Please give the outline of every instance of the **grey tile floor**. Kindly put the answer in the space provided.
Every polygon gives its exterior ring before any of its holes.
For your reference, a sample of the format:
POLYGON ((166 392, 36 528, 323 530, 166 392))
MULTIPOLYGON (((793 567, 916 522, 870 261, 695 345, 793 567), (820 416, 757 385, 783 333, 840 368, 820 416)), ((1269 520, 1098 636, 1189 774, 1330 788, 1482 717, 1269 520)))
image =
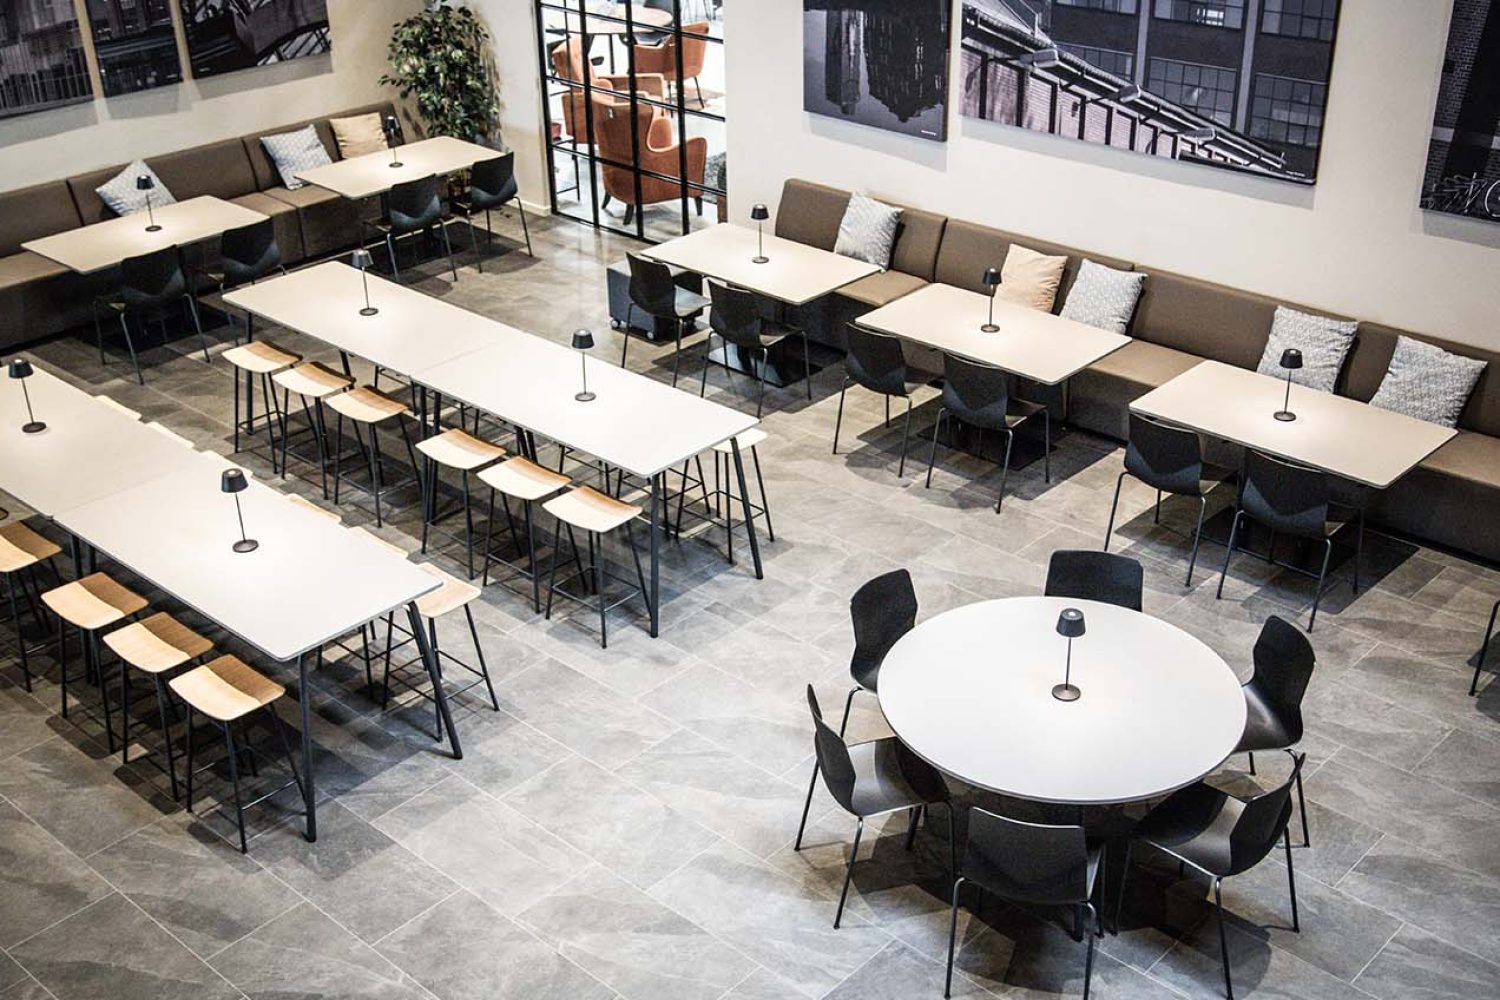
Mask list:
MULTIPOLYGON (((777 529, 762 582, 722 558, 722 532, 702 533, 666 550, 664 634, 648 639, 637 608, 619 613, 609 651, 571 621, 541 621, 517 593, 491 585, 477 611, 502 711, 468 694, 459 701, 467 757, 454 762, 434 750, 429 707, 408 698, 384 713, 367 697, 357 660, 331 661, 310 684, 323 804, 321 840, 310 846, 277 800, 253 810, 250 856, 232 850, 222 814, 188 815, 172 802, 148 732, 129 766, 105 754, 98 720, 86 710, 60 720, 50 652, 36 657, 50 677, 24 694, 7 629, 0 667, 0 998, 525 998, 661 1000, 939 997, 947 923, 942 837, 924 831, 908 855, 898 820, 864 842, 844 928, 830 927, 852 823, 820 792, 803 852, 790 849, 811 763, 804 683, 833 706, 847 689, 848 595, 866 578, 902 564, 914 573, 924 616, 982 598, 1039 591, 1053 549, 1099 545, 1121 452, 1080 432, 1062 436, 1049 485, 1034 466, 1014 472, 1002 515, 991 510, 998 474, 989 462, 941 450, 932 489, 923 489, 917 461, 898 479, 895 431, 882 430, 877 402, 852 392, 845 418, 845 454, 830 455, 839 371, 816 377, 811 404, 794 389, 770 394, 762 458, 777 529)), ((1468 669, 1500 576, 1446 554, 1379 537, 1371 544, 1372 586, 1355 597, 1342 566, 1313 639, 1320 659, 1307 700, 1308 795, 1313 847, 1296 852, 1303 931, 1289 931, 1283 864, 1274 858, 1226 887, 1236 985, 1242 997, 1379 998, 1500 997, 1500 686, 1467 698, 1468 669)), ((1119 546, 1146 564, 1149 610, 1201 636, 1243 673, 1264 617, 1305 613, 1310 585, 1249 557, 1236 561, 1222 601, 1213 599, 1221 548, 1207 543, 1193 588, 1182 587, 1188 509, 1167 503, 1162 527, 1152 523, 1149 492, 1126 485, 1119 546)), ((582 324, 601 333, 600 362, 620 346, 606 328, 601 265, 626 247, 569 223, 536 224, 536 261, 503 242, 455 285, 428 267, 419 285, 433 294, 559 340, 582 324)), ((1132 871, 1122 934, 1103 939, 1094 982, 1098 997, 1219 996, 1218 948, 1204 887, 1150 864, 1132 871)), ((35 351, 50 368, 162 421, 202 446, 228 450, 231 388, 226 363, 192 358, 190 340, 146 351, 147 386, 134 385, 117 347, 104 368, 86 339, 61 339, 35 351)), ((1082 952, 1054 919, 986 900, 961 916, 958 996, 1038 997, 1081 993, 1082 952)), ((396 492, 386 538, 409 542, 417 529, 412 495, 396 492)), ((746 407, 752 386, 715 368, 708 379, 716 398, 746 407)), ((884 733, 875 700, 859 697, 850 734, 858 740, 884 733)), ((634 347, 632 365, 666 378, 662 351, 634 347)), ((352 494, 340 507, 347 523, 371 523, 368 498, 352 494)), ((462 549, 445 539, 433 558, 454 569, 462 549)), ((1277 781, 1286 765, 1267 754, 1259 781, 1277 781)), ((272 339, 323 358, 317 346, 276 331, 272 339)), ((1251 782, 1235 759, 1216 780, 1251 782)), ((925 435, 933 414, 927 405, 913 423, 925 435)), ((698 377, 698 346, 683 367, 698 377)), ((243 458, 264 476, 263 454, 243 458)))

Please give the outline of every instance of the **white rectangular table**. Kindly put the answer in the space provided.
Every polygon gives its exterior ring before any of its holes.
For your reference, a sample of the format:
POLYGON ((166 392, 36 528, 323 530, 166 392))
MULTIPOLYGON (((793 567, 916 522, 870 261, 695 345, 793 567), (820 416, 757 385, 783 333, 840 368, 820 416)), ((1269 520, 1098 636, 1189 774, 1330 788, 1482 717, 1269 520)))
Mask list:
POLYGON ((187 245, 218 236, 226 231, 262 221, 268 217, 261 213, 212 196, 201 196, 153 208, 154 218, 161 231, 147 232, 148 214, 144 212, 107 220, 23 243, 22 248, 53 260, 79 273, 92 273, 118 264, 124 259, 171 247, 187 245))
POLYGON ((1286 389, 1284 380, 1214 361, 1205 361, 1132 402, 1130 410, 1311 467, 1375 489, 1385 489, 1456 435, 1454 430, 1368 405, 1360 401, 1293 385, 1289 405, 1297 420, 1282 423, 1272 415, 1282 409, 1286 389))
POLYGON ((439 136, 376 152, 353 157, 296 173, 299 179, 350 199, 361 199, 385 193, 397 184, 434 175, 442 176, 470 168, 477 162, 502 156, 507 152, 444 136, 439 136))
POLYGON ((747 289, 791 305, 801 305, 882 270, 880 266, 768 234, 764 238, 764 253, 768 260, 764 265, 752 262, 757 255, 757 230, 727 224, 718 224, 640 251, 643 256, 747 289))

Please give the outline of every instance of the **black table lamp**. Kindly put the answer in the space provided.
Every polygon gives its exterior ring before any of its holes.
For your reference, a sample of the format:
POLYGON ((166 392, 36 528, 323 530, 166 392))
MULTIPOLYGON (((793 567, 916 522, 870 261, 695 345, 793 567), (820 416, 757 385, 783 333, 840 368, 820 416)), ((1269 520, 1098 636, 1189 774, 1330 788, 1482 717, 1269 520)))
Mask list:
POLYGON ((758 234, 758 252, 756 257, 752 258, 752 262, 758 264, 769 263, 769 258, 764 254, 763 233, 763 224, 770 218, 767 206, 763 204, 756 204, 751 211, 751 219, 756 222, 758 234))
POLYGON ((158 232, 163 228, 154 222, 154 213, 151 198, 151 192, 155 186, 155 182, 151 176, 142 174, 136 178, 136 190, 144 192, 149 224, 146 228, 146 232, 158 232))
POLYGON ((1076 608, 1066 608, 1060 614, 1056 627, 1057 633, 1067 638, 1067 656, 1064 683, 1052 687, 1052 696, 1059 701, 1070 702, 1078 700, 1082 695, 1079 688, 1071 684, 1071 650, 1073 640, 1084 635, 1086 630, 1084 614, 1076 608))
POLYGON ((1296 416, 1289 408, 1290 389, 1292 384, 1292 373, 1303 368, 1303 356, 1299 349, 1289 348, 1284 351, 1280 360, 1280 367, 1286 371, 1286 390, 1283 408, 1273 415, 1279 421, 1288 422, 1296 420, 1296 416))
POLYGON ((582 366, 583 390, 575 395, 575 400, 582 402, 588 402, 596 399, 596 395, 588 390, 587 382, 586 353, 594 347, 594 339, 590 330, 580 329, 573 333, 571 347, 579 352, 582 366))
POLYGON ((35 419, 25 381, 34 373, 30 361, 20 358, 12 360, 9 365, 9 377, 16 380, 20 380, 26 404, 28 416, 28 422, 22 426, 23 432, 29 434, 38 433, 46 429, 46 424, 35 419))
POLYGON ((385 119, 383 125, 392 155, 391 168, 400 168, 405 165, 399 160, 397 149, 398 140, 400 135, 400 124, 395 115, 388 115, 385 119))
POLYGON ((363 308, 359 310, 359 314, 366 317, 378 315, 379 309, 371 305, 370 301, 367 272, 374 262, 368 250, 362 247, 353 251, 350 264, 360 271, 362 278, 365 304, 363 308))
POLYGON ((233 550, 237 553, 248 553, 258 548, 258 541, 246 537, 241 505, 238 494, 248 488, 248 481, 243 471, 237 468, 232 468, 224 471, 221 478, 221 491, 234 496, 241 535, 241 539, 233 544, 233 550))
POLYGON ((991 267, 986 270, 983 277, 983 284, 989 289, 989 304, 988 321, 980 327, 983 332, 992 333, 999 331, 999 327, 994 322, 994 301, 1001 282, 1001 273, 999 269, 991 267))

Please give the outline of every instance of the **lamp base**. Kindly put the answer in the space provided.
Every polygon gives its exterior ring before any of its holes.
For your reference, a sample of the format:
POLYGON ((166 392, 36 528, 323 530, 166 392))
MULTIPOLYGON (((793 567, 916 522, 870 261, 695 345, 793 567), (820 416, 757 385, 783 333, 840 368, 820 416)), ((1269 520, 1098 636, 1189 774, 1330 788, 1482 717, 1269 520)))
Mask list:
POLYGON ((244 539, 233 544, 233 550, 237 553, 248 553, 256 550, 259 544, 258 541, 251 539, 244 539))
POLYGON ((752 263, 759 264, 764 264, 769 263, 769 258, 765 256, 757 256, 752 258, 752 263))
POLYGON ((1060 684, 1054 686, 1051 691, 1052 696, 1057 700, 1065 702, 1070 702, 1077 701, 1081 696, 1081 690, 1077 687, 1070 684, 1060 684))
POLYGON ((359 310, 359 315, 367 317, 377 315, 379 312, 379 308, 367 306, 359 310))
POLYGON ((38 421, 32 421, 23 425, 22 429, 23 433, 30 434, 34 434, 39 433, 45 430, 47 426, 44 422, 38 421))
POLYGON ((163 226, 156 224, 146 226, 145 231, 148 232, 153 233, 162 231, 163 226))
POLYGON ((1284 422, 1291 422, 1297 419, 1296 414, 1290 411, 1282 410, 1274 413, 1274 418, 1279 421, 1284 422))
POLYGON ((987 323, 980 326, 981 331, 987 333, 994 333, 999 332, 1000 328, 997 324, 987 323))
POLYGON ((591 392, 580 392, 574 395, 575 401, 584 402, 594 401, 597 398, 595 393, 591 392))
POLYGON ((397 168, 402 168, 406 165, 400 161, 393 161, 389 166, 394 169, 397 168))

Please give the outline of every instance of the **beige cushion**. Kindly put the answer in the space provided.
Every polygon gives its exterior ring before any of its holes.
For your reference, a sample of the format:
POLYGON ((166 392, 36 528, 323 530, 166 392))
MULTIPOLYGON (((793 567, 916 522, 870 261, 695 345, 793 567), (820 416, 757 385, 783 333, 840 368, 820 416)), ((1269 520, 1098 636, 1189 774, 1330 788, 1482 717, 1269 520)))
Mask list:
POLYGON ((1002 271, 1002 281, 997 294, 1004 300, 1046 312, 1051 312, 1067 261, 1066 256, 1047 256, 1017 244, 1012 244, 1006 256, 1002 271))
POLYGON ((840 294, 863 304, 879 308, 927 285, 927 281, 919 277, 896 270, 889 270, 870 275, 843 286, 838 290, 840 294))
POLYGON ((373 113, 329 120, 341 158, 345 159, 384 150, 387 146, 380 113, 373 113))

